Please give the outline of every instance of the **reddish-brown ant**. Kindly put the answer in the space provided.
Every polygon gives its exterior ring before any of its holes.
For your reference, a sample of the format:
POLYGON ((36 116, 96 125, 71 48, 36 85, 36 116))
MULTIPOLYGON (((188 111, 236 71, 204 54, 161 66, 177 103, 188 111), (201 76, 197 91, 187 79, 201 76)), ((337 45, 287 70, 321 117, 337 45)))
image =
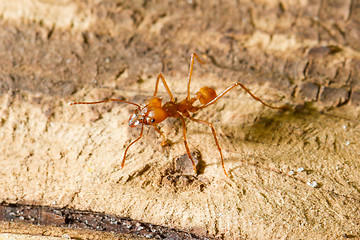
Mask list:
POLYGON ((138 108, 130 115, 129 122, 129 127, 135 127, 141 124, 141 129, 140 136, 129 144, 125 150, 121 166, 123 169, 127 152, 130 147, 143 136, 143 125, 151 125, 163 138, 162 146, 164 146, 166 142, 166 137, 159 129, 157 125, 169 117, 179 118, 181 121, 183 129, 183 139, 187 154, 191 160, 196 173, 196 168, 194 160, 190 152, 186 136, 186 127, 185 118, 189 119, 193 121, 207 125, 211 128, 215 141, 217 147, 220 154, 222 167, 226 176, 228 175, 224 166, 224 160, 221 148, 218 142, 214 126, 209 122, 191 117, 193 116, 190 115, 215 103, 227 93, 238 85, 251 95, 251 97, 268 107, 275 109, 283 109, 287 107, 274 107, 264 102, 259 98, 255 96, 252 92, 239 82, 233 84, 218 95, 216 94, 215 90, 209 87, 203 87, 197 92, 193 98, 190 97, 190 85, 195 58, 201 63, 203 63, 194 52, 191 57, 187 88, 187 97, 183 100, 179 102, 176 102, 161 72, 159 73, 156 82, 153 97, 146 101, 141 105, 127 101, 116 99, 110 99, 92 102, 71 102, 70 105, 83 104, 97 104, 112 101, 125 103, 134 105, 138 108), (158 86, 160 79, 170 97, 169 101, 162 105, 162 98, 157 97, 158 86), (196 106, 192 105, 199 99, 200 105, 196 106))

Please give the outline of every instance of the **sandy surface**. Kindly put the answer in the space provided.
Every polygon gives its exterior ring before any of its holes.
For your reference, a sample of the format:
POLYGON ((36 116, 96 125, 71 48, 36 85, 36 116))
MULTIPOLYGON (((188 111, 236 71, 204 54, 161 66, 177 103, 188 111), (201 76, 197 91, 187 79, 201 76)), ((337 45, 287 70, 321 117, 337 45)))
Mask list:
MULTIPOLYGON (((0 202, 44 205, 102 212, 178 229, 198 235, 228 239, 240 238, 257 239, 334 239, 360 236, 360 159, 359 154, 360 128, 358 119, 360 100, 359 7, 349 2, 335 1, 331 3, 299 1, 245 1, 241 3, 226 1, 220 5, 211 1, 205 5, 199 2, 126 2, 100 1, 89 3, 82 1, 29 1, 29 7, 14 0, 10 5, 1 4, 0 57, 0 189, 0 202), (151 128, 145 128, 143 138, 129 150, 124 169, 119 169, 126 146, 140 134, 140 128, 129 128, 127 122, 133 106, 115 103, 69 106, 67 102, 100 100, 112 97, 139 103, 152 96, 157 74, 162 71, 174 95, 180 100, 186 96, 186 82, 190 57, 194 51, 207 63, 195 65, 191 90, 193 94, 202 86, 212 86, 218 93, 237 81, 241 81, 265 101, 278 106, 288 104, 293 108, 288 111, 270 110, 254 100, 240 88, 232 91, 216 104, 195 114, 197 118, 213 122, 225 157, 225 167, 231 177, 224 176, 216 146, 209 127, 187 121, 188 140, 192 151, 196 151, 201 164, 198 175, 183 175, 173 170, 176 159, 186 160, 180 121, 169 119, 159 127, 172 142, 169 146, 161 147, 161 137, 151 128)), ((162 85, 158 92, 167 102, 168 98, 162 85)))

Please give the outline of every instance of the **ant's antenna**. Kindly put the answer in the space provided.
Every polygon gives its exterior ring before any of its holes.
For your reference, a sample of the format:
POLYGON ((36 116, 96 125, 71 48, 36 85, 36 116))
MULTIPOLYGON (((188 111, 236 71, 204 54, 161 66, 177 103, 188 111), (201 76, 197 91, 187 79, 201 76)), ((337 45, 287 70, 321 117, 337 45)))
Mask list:
POLYGON ((88 102, 72 102, 68 103, 69 105, 86 104, 95 104, 107 102, 112 101, 117 102, 121 102, 134 105, 138 107, 139 109, 141 108, 140 105, 135 103, 123 100, 117 99, 109 99, 100 101, 88 102))

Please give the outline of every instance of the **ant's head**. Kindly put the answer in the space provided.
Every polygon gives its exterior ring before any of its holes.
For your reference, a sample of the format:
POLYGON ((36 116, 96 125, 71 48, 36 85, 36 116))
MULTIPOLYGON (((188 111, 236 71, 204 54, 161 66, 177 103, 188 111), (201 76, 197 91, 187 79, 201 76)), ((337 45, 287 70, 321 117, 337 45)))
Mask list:
POLYGON ((139 125, 139 124, 143 122, 141 117, 140 116, 141 108, 140 108, 138 109, 137 109, 130 115, 129 120, 129 126, 131 127, 135 127, 139 125))
POLYGON ((137 109, 130 115, 129 122, 129 126, 131 127, 135 127, 139 125, 141 122, 141 124, 150 125, 155 125, 163 121, 168 117, 168 113, 165 110, 161 105, 162 98, 153 97, 145 102, 144 105, 141 106, 137 109))

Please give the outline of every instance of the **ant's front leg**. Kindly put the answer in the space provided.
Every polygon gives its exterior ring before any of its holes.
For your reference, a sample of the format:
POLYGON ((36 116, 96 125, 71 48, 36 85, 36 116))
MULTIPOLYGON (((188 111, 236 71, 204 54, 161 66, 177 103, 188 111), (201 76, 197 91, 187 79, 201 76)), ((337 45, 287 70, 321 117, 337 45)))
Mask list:
POLYGON ((154 129, 163 137, 163 142, 162 140, 161 146, 163 146, 163 147, 167 145, 168 145, 166 137, 159 129, 156 125, 153 125, 154 129))
POLYGON ((124 152, 123 160, 121 165, 121 169, 123 169, 125 162, 127 152, 130 147, 139 140, 140 140, 143 135, 143 125, 145 124, 141 124, 141 132, 139 137, 130 143, 127 147, 124 152))

